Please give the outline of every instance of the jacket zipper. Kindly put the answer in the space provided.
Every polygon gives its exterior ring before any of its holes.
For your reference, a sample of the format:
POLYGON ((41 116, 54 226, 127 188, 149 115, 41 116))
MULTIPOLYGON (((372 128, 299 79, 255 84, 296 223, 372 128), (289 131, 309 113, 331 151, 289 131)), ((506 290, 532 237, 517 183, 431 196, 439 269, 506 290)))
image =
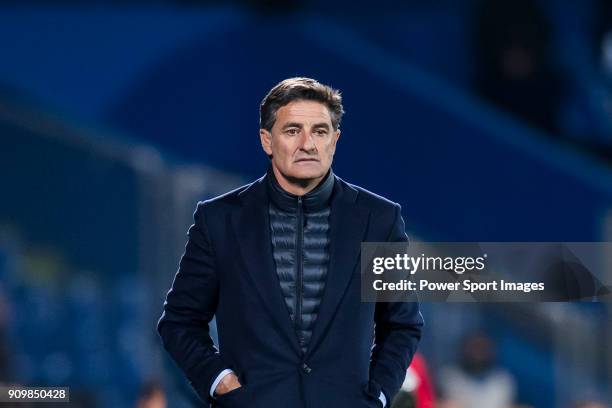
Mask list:
POLYGON ((302 263, 303 249, 303 220, 302 197, 298 197, 297 202, 298 206, 297 213, 296 262, 297 269, 296 284, 296 317, 295 315, 296 323, 296 327, 300 348, 302 350, 304 340, 302 330, 302 297, 303 275, 303 267, 302 263))

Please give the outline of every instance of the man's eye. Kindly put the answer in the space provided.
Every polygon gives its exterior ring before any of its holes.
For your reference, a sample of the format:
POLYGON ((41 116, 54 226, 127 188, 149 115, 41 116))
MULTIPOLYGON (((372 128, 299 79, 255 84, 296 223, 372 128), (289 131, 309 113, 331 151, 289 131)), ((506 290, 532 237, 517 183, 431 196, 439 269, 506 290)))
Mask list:
POLYGON ((315 135, 319 136, 323 136, 327 135, 328 132, 325 130, 319 129, 321 130, 315 130, 315 135))
POLYGON ((286 132, 288 135, 292 135, 293 136, 298 134, 299 133, 298 129, 287 129, 286 132))

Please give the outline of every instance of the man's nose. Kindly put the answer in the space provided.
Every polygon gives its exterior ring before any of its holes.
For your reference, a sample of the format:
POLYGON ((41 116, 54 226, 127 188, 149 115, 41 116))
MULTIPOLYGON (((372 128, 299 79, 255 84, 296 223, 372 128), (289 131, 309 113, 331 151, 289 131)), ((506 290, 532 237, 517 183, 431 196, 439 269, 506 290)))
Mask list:
POLYGON ((312 133, 308 131, 304 131, 302 136, 301 143, 301 149, 307 151, 311 151, 316 149, 316 147, 312 133))

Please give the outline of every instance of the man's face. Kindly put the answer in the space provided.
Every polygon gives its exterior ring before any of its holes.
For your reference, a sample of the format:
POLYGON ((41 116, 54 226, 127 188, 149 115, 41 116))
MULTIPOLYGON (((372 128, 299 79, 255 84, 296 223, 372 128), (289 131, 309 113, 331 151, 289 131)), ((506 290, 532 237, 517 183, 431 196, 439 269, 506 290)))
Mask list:
POLYGON ((307 183, 320 180, 327 172, 331 166, 336 145, 340 132, 333 129, 329 110, 325 104, 316 101, 298 100, 290 103, 277 110, 275 123, 270 132, 264 129, 260 129, 260 136, 263 149, 268 155, 272 155, 272 165, 274 169, 290 182, 307 183))

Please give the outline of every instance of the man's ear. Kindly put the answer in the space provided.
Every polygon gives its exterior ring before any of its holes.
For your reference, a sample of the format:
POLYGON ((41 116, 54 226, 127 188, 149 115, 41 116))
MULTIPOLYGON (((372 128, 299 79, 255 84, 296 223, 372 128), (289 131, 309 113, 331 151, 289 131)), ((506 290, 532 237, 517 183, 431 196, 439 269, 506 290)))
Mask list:
POLYGON ((272 156, 272 137, 271 132, 265 129, 261 128, 260 128, 260 139, 262 147, 265 153, 270 157, 272 156))
POLYGON ((340 129, 338 129, 334 132, 333 139, 333 151, 335 154, 336 145, 341 133, 340 129))

